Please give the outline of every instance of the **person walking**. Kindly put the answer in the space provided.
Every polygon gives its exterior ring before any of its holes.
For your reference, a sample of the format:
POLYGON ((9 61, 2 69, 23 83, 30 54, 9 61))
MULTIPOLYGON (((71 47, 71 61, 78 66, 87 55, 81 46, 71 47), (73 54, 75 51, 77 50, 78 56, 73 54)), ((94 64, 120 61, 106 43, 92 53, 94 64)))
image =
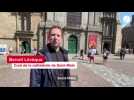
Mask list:
POLYGON ((103 56, 103 64, 106 64, 107 60, 108 60, 109 52, 107 49, 104 49, 103 56))

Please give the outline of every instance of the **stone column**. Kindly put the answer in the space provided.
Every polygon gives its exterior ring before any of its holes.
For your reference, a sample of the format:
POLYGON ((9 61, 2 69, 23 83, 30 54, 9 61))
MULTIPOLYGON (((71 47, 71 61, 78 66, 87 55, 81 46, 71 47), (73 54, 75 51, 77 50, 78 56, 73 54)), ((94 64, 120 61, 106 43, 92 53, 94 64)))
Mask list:
POLYGON ((31 44, 30 42, 31 48, 31 53, 33 49, 33 42, 31 37, 30 40, 31 44))
POLYGON ((16 48, 17 46, 16 51, 18 54, 19 52, 19 38, 17 36, 16 41, 16 48))

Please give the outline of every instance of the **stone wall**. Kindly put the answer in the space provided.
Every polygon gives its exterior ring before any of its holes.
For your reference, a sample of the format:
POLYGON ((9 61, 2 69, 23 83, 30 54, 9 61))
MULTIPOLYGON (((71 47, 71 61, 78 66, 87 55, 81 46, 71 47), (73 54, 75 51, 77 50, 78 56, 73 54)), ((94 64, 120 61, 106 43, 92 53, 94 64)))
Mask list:
POLYGON ((117 24, 117 30, 116 35, 115 48, 115 53, 118 52, 119 49, 121 49, 122 37, 121 29, 121 25, 119 24, 117 24))
POLYGON ((13 14, 12 16, 10 12, 0 12, 0 38, 14 38, 14 34, 16 30, 16 18, 13 14))

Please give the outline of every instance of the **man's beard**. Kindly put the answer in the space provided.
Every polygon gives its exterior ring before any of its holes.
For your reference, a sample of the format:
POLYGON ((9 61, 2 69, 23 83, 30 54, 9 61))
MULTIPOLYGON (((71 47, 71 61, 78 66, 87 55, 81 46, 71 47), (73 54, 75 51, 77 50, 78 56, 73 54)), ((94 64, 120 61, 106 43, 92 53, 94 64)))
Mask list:
POLYGON ((50 42, 52 44, 50 45, 56 48, 60 47, 59 42, 58 44, 56 40, 54 40, 50 42))
POLYGON ((55 45, 55 41, 54 43, 50 43, 51 49, 55 50, 60 47, 57 45, 55 45))

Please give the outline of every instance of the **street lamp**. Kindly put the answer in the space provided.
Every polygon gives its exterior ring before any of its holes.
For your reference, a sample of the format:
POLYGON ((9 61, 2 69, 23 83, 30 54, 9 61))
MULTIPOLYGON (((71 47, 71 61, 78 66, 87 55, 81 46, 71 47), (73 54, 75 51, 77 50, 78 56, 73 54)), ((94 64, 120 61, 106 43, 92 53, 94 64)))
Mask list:
POLYGON ((89 20, 89 13, 88 11, 88 15, 87 18, 88 16, 87 21, 86 31, 85 34, 86 32, 85 37, 85 45, 86 43, 85 48, 85 54, 87 54, 87 47, 88 43, 87 45, 88 32, 89 20))
POLYGON ((103 11, 102 14, 101 23, 102 27, 101 25, 102 29, 102 33, 101 36, 102 34, 101 45, 101 53, 105 52, 104 51, 103 48, 104 50, 103 46, 104 48, 104 33, 105 35, 104 27, 105 29, 104 24, 104 16, 105 18, 104 13, 103 11))

